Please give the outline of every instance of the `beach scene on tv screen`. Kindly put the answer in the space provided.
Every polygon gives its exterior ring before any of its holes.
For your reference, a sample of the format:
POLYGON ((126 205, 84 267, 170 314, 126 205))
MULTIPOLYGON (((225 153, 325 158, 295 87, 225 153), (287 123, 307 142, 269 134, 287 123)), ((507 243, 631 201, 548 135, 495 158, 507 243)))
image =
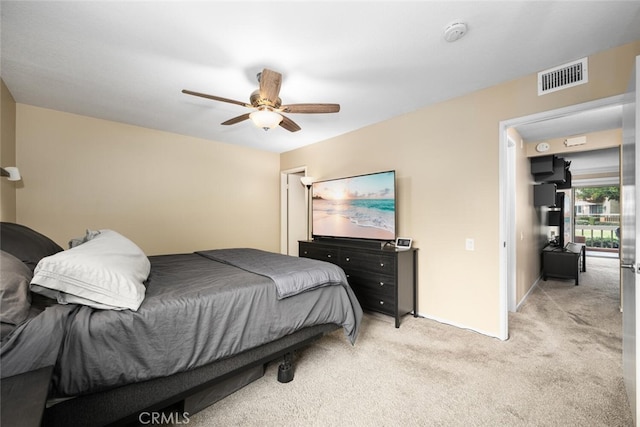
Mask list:
POLYGON ((395 175, 393 171, 328 181, 317 182, 313 184, 312 216, 313 220, 313 234, 318 236, 344 237, 387 240, 393 240, 395 236, 395 175))

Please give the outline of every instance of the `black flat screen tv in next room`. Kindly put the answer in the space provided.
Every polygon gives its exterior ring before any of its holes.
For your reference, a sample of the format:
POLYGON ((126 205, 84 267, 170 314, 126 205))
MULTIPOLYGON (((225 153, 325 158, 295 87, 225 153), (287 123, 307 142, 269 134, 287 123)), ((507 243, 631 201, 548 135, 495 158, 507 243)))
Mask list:
POLYGON ((314 182, 312 186, 312 234, 314 238, 329 237, 391 241, 396 239, 396 211, 395 170, 314 182))

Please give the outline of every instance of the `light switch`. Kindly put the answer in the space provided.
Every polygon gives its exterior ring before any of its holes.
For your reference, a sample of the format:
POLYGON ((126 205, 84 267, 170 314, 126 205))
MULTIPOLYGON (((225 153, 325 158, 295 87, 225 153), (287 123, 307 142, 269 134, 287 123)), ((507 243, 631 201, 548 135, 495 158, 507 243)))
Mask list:
POLYGON ((465 244, 465 249, 468 251, 474 251, 474 246, 475 244, 474 239, 470 238, 467 238, 465 244))

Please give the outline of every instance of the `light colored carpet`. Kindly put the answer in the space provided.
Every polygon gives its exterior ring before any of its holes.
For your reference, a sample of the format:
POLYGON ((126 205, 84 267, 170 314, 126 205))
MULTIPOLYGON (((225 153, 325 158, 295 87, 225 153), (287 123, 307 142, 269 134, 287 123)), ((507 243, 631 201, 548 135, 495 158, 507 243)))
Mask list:
POLYGON ((305 350, 296 353, 295 381, 285 384, 277 383, 277 363, 269 364, 265 376, 221 401, 190 417, 189 426, 532 426, 631 426, 632 420, 623 384, 621 362, 621 314, 619 310, 618 259, 591 258, 587 260, 588 271, 581 274, 581 286, 574 286, 573 281, 554 280, 542 281, 518 313, 509 314, 510 339, 503 341, 422 318, 404 317, 400 329, 395 329, 389 317, 366 314, 356 346, 349 345, 340 330, 330 334, 305 350))

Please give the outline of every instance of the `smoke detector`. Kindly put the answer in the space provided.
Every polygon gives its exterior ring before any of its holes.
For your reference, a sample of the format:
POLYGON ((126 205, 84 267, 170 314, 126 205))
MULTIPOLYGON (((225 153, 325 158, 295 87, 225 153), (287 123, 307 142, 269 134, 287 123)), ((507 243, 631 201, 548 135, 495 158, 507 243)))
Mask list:
POLYGON ((467 30, 467 25, 462 22, 454 22, 447 26, 444 31, 444 39, 448 42, 453 42, 458 40, 466 34, 467 30))

